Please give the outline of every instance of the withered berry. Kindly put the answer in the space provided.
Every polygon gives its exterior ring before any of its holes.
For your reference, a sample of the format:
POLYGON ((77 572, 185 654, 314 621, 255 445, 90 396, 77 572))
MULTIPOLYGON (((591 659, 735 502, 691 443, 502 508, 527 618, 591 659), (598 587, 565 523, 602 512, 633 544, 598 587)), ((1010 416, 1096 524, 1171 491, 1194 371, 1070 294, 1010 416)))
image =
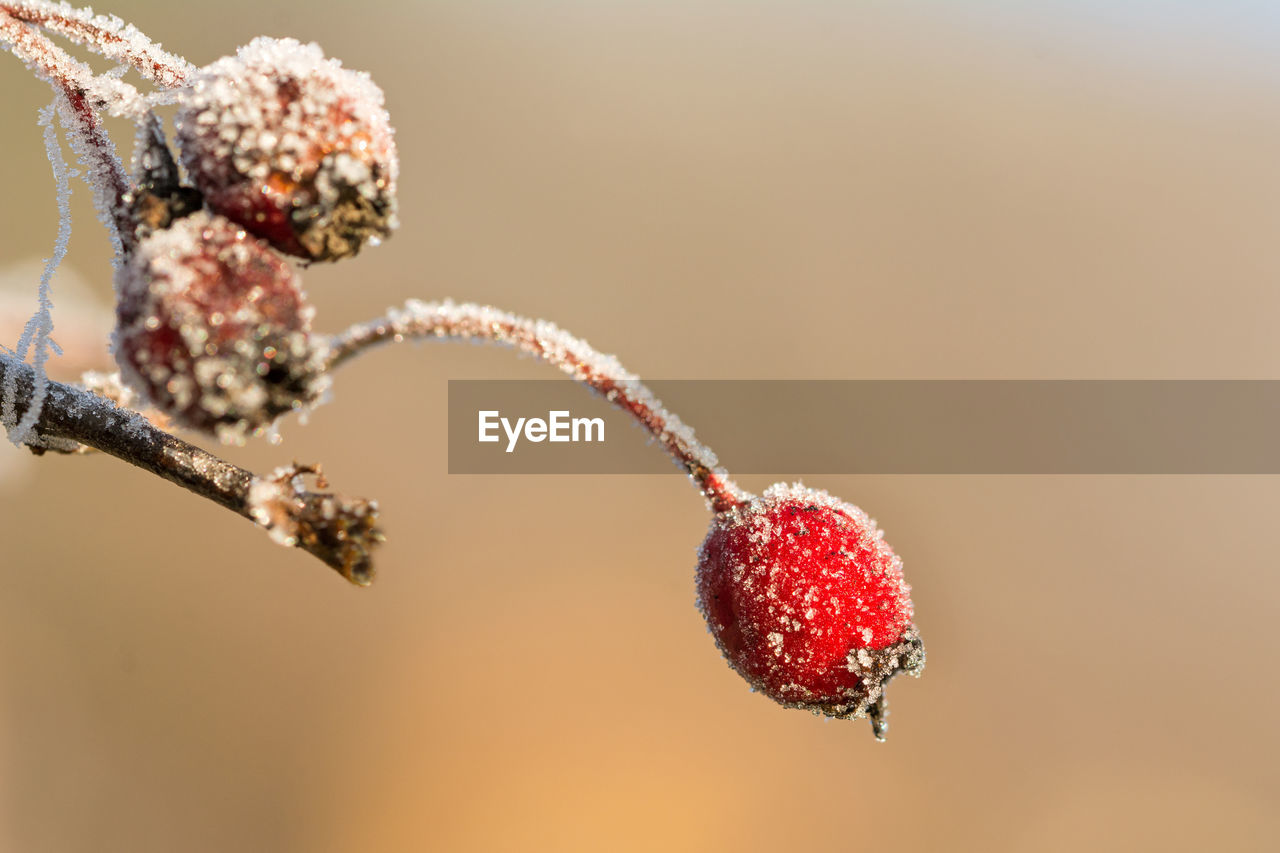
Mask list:
POLYGON ((896 673, 921 674, 925 653, 913 622, 913 609, 900 562, 874 524, 860 509, 817 490, 779 484, 736 508, 717 513, 700 551, 697 576, 699 605, 720 648, 731 665, 756 688, 782 704, 839 718, 870 717, 876 737, 882 740, 885 728, 884 686, 896 673))
POLYGON ((262 242, 224 218, 203 211, 175 221, 143 238, 119 271, 115 353, 125 381, 146 394, 153 405, 183 425, 234 440, 273 421, 281 414, 313 404, 328 386, 319 348, 312 340, 310 329, 313 310, 307 303, 291 267, 262 242))
POLYGON ((281 251, 309 260, 334 260, 355 254, 364 243, 388 236, 396 225, 397 153, 381 90, 366 75, 345 68, 336 60, 326 59, 317 45, 262 37, 197 72, 181 101, 176 123, 181 162, 211 209, 231 219, 281 251))

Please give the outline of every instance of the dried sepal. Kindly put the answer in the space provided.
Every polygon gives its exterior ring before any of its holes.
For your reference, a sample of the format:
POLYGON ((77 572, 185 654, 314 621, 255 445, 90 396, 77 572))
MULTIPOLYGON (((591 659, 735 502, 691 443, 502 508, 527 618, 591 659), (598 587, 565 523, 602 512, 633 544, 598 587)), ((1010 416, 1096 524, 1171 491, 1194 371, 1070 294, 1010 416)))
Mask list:
POLYGON ((373 579, 372 551, 386 539, 378 526, 378 507, 375 501, 347 498, 323 491, 330 487, 318 465, 295 464, 275 469, 269 476, 253 478, 246 501, 249 516, 267 531, 275 543, 291 547, 300 547, 321 557, 353 584, 367 587, 373 579), (306 489, 307 477, 314 478, 316 491, 306 489))

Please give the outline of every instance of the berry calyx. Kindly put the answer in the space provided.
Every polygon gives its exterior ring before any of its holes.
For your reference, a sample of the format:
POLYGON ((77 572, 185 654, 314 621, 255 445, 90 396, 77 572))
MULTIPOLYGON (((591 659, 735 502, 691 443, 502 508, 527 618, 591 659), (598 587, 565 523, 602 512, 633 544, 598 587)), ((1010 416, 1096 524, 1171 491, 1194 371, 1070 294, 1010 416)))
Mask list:
POLYGON ((699 554, 697 577, 699 606, 719 647, 732 667, 756 688, 781 704, 839 718, 870 717, 876 738, 883 739, 885 728, 884 685, 899 672, 919 676, 925 660, 901 563, 871 519, 858 508, 819 490, 780 484, 733 508, 716 514, 699 554))
POLYGON ((311 340, 311 309, 290 266, 260 241, 226 219, 202 211, 176 220, 144 237, 119 271, 115 354, 125 381, 145 394, 153 405, 182 425, 233 440, 269 424, 284 413, 314 405, 329 383, 323 368, 323 348, 311 340))
POLYGON ((262 37, 193 74, 177 115, 177 136, 182 164, 210 207, 283 252, 309 260, 327 261, 353 255, 365 244, 390 235, 396 224, 397 153, 381 90, 364 74, 346 69, 336 60, 326 59, 318 46, 293 40, 262 37))

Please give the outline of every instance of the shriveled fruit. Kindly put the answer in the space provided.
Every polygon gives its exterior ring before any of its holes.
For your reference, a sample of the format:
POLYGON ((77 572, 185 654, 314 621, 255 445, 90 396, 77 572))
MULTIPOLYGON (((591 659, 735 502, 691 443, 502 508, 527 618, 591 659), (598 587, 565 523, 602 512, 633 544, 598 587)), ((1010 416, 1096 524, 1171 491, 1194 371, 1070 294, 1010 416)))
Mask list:
POLYGON ((147 395, 152 404, 183 425, 233 440, 270 423, 282 414, 314 403, 327 386, 320 350, 311 337, 312 313, 291 267, 259 240, 222 217, 200 212, 178 220, 144 238, 120 270, 115 352, 125 380, 147 395))

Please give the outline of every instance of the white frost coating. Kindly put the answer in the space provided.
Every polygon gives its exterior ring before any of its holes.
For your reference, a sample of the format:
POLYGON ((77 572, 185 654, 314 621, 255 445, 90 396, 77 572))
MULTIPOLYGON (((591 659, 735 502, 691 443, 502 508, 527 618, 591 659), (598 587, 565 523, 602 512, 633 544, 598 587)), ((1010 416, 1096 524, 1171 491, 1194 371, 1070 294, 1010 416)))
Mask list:
POLYGON ((80 91, 95 109, 106 109, 110 115, 137 118, 145 114, 147 107, 146 99, 132 85, 108 75, 95 75, 91 68, 75 59, 30 27, 4 11, 5 4, 0 4, 0 45, 4 45, 30 68, 36 75, 59 88, 80 91))
POLYGON ((298 526, 294 516, 294 504, 301 485, 296 470, 281 466, 265 477, 255 477, 248 490, 247 505, 251 518, 266 530, 273 541, 290 548, 297 543, 298 526))
MULTIPOLYGON (((38 308, 26 325, 15 349, 16 358, 25 360, 29 350, 33 348, 34 385, 31 399, 23 415, 8 432, 8 439, 15 444, 23 444, 38 421, 48 390, 48 380, 45 366, 51 352, 57 346, 50 337, 53 329, 50 292, 53 274, 66 255, 71 231, 69 178, 75 174, 65 163, 54 126, 54 109, 62 97, 58 96, 54 102, 40 110, 38 122, 42 128, 46 152, 53 172, 59 224, 54 251, 45 263, 38 286, 38 308)), ((16 392, 16 371, 9 371, 0 394, 0 420, 7 424, 13 423, 16 392)))
MULTIPOLYGON (((287 172, 317 159, 317 151, 333 147, 333 135, 371 131, 375 139, 358 141, 354 147, 362 151, 370 144, 379 147, 393 135, 382 92, 367 73, 344 68, 339 60, 326 58, 318 44, 259 36, 232 56, 223 58, 200 70, 190 81, 191 89, 177 120, 184 140, 199 135, 203 145, 197 152, 185 143, 182 153, 193 173, 233 165, 239 173, 264 181, 276 167, 287 172), (296 98, 283 107, 279 90, 283 80, 298 86, 296 98), (340 128, 324 119, 334 114, 350 115, 340 128)), ((390 146, 385 163, 393 189, 399 171, 394 147, 390 146)))
POLYGON ((317 45, 263 37, 194 74, 175 119, 180 158, 191 182, 203 193, 208 207, 234 220, 288 254, 312 260, 334 260, 356 254, 370 237, 387 237, 397 227, 396 208, 397 154, 382 92, 365 73, 353 71, 324 56, 317 45))
MULTIPOLYGON (((268 475, 254 478, 250 485, 246 501, 249 516, 267 531, 272 540, 281 545, 291 547, 298 544, 301 527, 297 516, 302 509, 301 497, 305 492, 304 476, 314 476, 319 488, 326 488, 327 484, 318 466, 295 465, 277 467, 268 475)), ((331 505, 325 515, 332 520, 337 509, 331 505)))
POLYGON ((44 0, 26 0, 19 3, 0 3, 0 10, 6 10, 16 17, 67 37, 106 58, 133 66, 146 78, 162 86, 173 87, 182 85, 195 68, 184 59, 165 51, 133 26, 112 15, 95 15, 91 8, 77 9, 65 2, 48 2, 44 0))
POLYGON ((123 243, 117 224, 116 211, 118 202, 117 189, 119 180, 124 173, 124 166, 113 150, 105 151, 85 135, 81 119, 64 97, 56 98, 60 122, 69 145, 83 168, 77 173, 90 188, 93 204, 97 217, 106 230, 112 249, 112 269, 119 269, 124 257, 123 243))
MULTIPOLYGON (((70 453, 79 451, 81 446, 76 440, 67 438, 43 436, 35 432, 29 432, 24 444, 28 447, 70 453)), ((5 351, 0 351, 0 376, 4 377, 5 384, 9 381, 9 377, 21 373, 30 372, 33 386, 35 377, 33 368, 5 351)), ((0 412, 0 426, 7 430, 15 426, 11 416, 4 416, 0 412)))
POLYGON ((122 249, 116 222, 120 197, 128 189, 128 181, 113 145, 102 132, 93 110, 106 108, 111 114, 138 118, 146 113, 147 101, 130 85, 108 76, 95 76, 90 68, 70 56, 28 25, 0 10, 0 45, 5 46, 37 75, 66 97, 57 99, 59 116, 73 150, 85 169, 83 175, 93 191, 94 204, 100 219, 107 229, 115 251, 114 263, 118 266, 122 249), (85 103, 74 107, 67 97, 82 97, 85 103))

